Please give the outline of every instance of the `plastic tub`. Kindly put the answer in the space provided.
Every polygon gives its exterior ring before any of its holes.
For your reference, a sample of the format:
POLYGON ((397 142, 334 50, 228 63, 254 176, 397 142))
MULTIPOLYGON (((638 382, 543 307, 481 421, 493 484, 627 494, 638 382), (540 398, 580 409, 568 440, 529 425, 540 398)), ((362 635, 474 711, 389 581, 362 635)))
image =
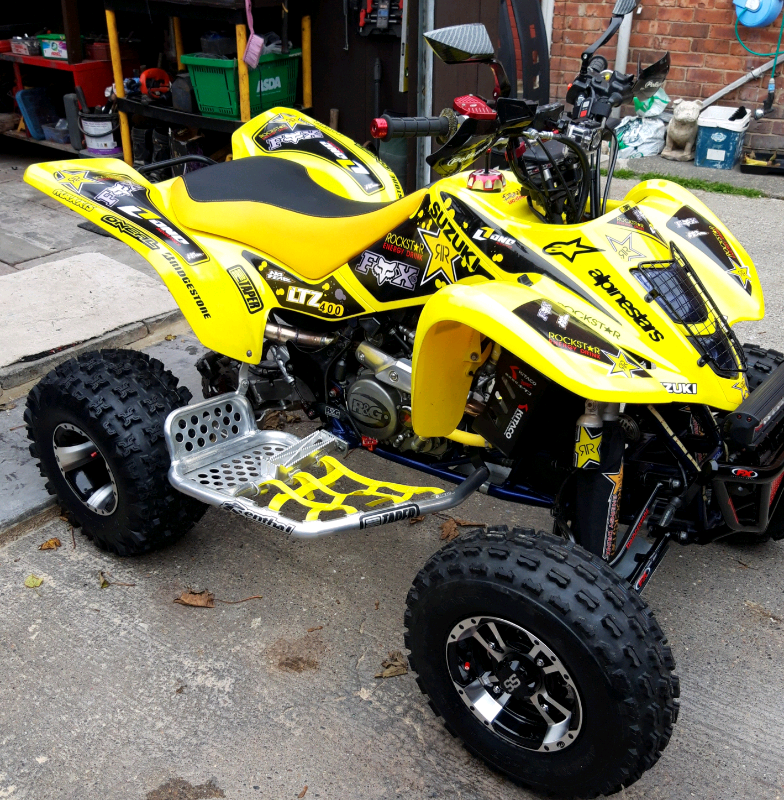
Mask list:
POLYGON ((34 37, 12 37, 10 46, 12 53, 22 55, 41 55, 41 44, 39 40, 34 37))
POLYGON ((44 141, 45 137, 42 126, 47 123, 56 123, 59 117, 49 96, 46 89, 42 87, 21 90, 14 96, 21 111, 27 128, 32 138, 44 141))
POLYGON ((45 140, 62 144, 70 144, 70 136, 67 128, 63 129, 57 128, 55 123, 47 123, 42 125, 45 140))
MULTIPOLYGON (((188 67, 199 108, 204 116, 232 119, 240 119, 237 59, 211 58, 202 54, 182 55, 181 61, 188 67)), ((249 88, 251 112, 253 116, 277 105, 290 106, 295 98, 300 55, 301 49, 293 49, 287 54, 269 54, 261 56, 257 67, 249 70, 249 88)))
POLYGON ((226 36, 213 32, 208 32, 202 36, 200 40, 202 52, 204 53, 225 56, 235 55, 237 51, 236 38, 226 36))
POLYGON ((738 111, 738 107, 712 106, 702 112, 698 120, 698 133, 696 143, 695 166, 717 169, 731 170, 739 160, 743 146, 744 138, 752 117, 750 110, 742 118, 735 120, 729 119, 738 111))
POLYGON ((115 138, 115 133, 119 128, 119 117, 118 113, 108 114, 79 113, 79 126, 85 138, 85 142, 88 152, 99 155, 113 155, 122 151, 115 138))
POLYGON ((37 36, 41 43, 41 52, 43 57, 52 59, 67 60, 68 56, 66 43, 64 34, 44 34, 37 36))

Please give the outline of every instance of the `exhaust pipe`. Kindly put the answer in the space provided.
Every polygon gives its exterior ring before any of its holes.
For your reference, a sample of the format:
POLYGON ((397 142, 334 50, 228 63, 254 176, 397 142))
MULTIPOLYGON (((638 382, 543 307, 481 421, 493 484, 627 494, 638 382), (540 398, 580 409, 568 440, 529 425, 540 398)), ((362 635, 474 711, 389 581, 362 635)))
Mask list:
POLYGON ((334 343, 338 338, 337 334, 325 335, 301 331, 289 326, 272 323, 267 323, 264 334, 265 338, 271 341, 279 343, 284 343, 292 341, 296 344, 312 347, 325 347, 334 343))

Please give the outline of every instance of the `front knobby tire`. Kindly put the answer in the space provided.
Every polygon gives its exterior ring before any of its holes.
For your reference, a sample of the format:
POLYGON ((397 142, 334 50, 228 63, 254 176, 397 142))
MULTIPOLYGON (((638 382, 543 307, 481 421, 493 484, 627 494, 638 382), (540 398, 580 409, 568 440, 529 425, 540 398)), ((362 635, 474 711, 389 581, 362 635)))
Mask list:
POLYGON ((543 794, 587 797, 618 792, 655 764, 669 741, 678 712, 679 685, 670 648, 649 607, 603 562, 579 546, 545 533, 501 527, 465 534, 433 555, 417 576, 407 597, 406 642, 419 686, 452 734, 460 737, 468 750, 514 780, 543 794))
POLYGON ((206 506, 176 491, 168 481, 169 457, 162 428, 168 413, 190 401, 191 393, 158 361, 141 352, 118 350, 85 353, 56 367, 29 392, 24 416, 33 457, 39 459, 40 472, 47 479, 46 488, 56 498, 72 520, 100 548, 122 556, 141 554, 163 547, 179 539, 205 512, 206 506))

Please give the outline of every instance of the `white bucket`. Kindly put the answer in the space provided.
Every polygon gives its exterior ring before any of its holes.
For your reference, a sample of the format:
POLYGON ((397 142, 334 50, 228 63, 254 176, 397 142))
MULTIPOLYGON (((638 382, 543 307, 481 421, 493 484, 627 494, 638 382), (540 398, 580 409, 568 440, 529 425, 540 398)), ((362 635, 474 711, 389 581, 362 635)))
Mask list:
POLYGON ((117 114, 87 114, 80 111, 80 128, 85 137, 86 148, 91 152, 99 154, 113 154, 119 152, 120 148, 114 137, 114 133, 119 127, 119 118, 117 114))

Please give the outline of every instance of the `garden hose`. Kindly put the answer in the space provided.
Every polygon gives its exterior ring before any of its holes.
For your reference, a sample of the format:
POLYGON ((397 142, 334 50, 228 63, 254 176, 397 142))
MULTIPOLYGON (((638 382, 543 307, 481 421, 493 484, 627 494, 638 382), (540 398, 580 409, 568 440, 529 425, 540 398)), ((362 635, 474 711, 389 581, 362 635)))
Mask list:
POLYGON ((735 32, 736 38, 740 45, 749 53, 758 57, 773 57, 773 63, 768 86, 768 97, 763 106, 763 115, 772 110, 775 92, 775 71, 778 64, 779 56, 782 52, 781 48, 782 38, 784 35, 784 16, 783 14, 775 53, 758 53, 747 46, 740 38, 738 27, 741 20, 741 14, 745 13, 746 9, 739 10, 739 11, 735 24, 735 32))

